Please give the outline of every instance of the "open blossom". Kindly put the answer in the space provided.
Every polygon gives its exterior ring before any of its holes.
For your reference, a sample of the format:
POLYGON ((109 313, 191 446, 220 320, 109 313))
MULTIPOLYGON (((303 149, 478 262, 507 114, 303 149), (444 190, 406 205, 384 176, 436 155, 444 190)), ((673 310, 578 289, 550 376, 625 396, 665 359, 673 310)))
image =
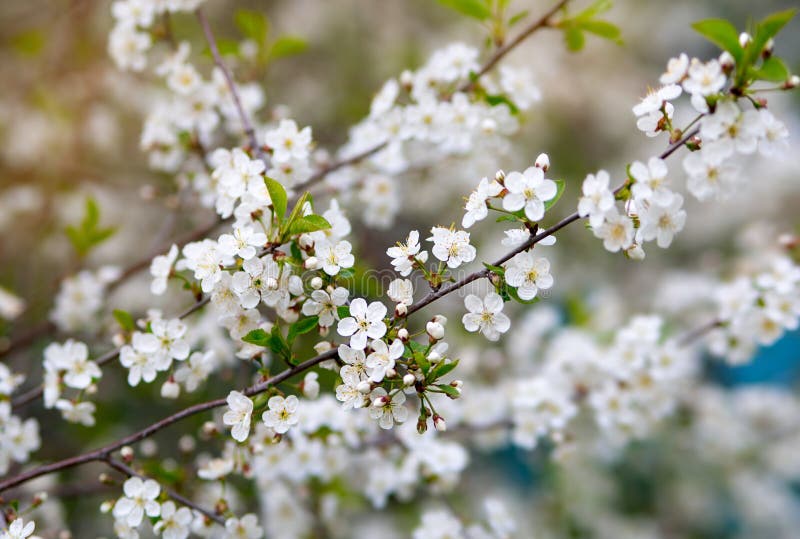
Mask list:
POLYGON ((154 531, 161 534, 163 539, 185 539, 189 536, 191 524, 193 520, 192 510, 187 507, 177 508, 174 502, 170 500, 164 503, 161 507, 161 518, 154 526, 154 531))
POLYGON ((206 462, 203 466, 199 468, 197 474, 201 479, 210 480, 212 481, 223 478, 232 472, 234 468, 234 461, 230 458, 214 458, 206 462))
POLYGON ((683 162, 683 168, 688 173, 687 187, 690 193, 699 200, 704 201, 712 197, 725 195, 729 188, 737 183, 740 167, 723 156, 701 150, 687 155, 683 162))
POLYGON ((137 30, 135 24, 127 23, 118 23, 114 27, 109 36, 108 49, 110 55, 118 67, 123 70, 142 71, 147 64, 147 58, 145 54, 152 44, 152 40, 149 33, 141 32, 137 30))
POLYGON ((26 538, 36 539, 31 537, 35 529, 35 522, 31 521, 25 523, 22 518, 17 518, 11 522, 7 530, 0 535, 0 539, 28 539, 26 538))
POLYGON ((349 241, 343 240, 334 244, 329 242, 323 242, 316 245, 315 252, 322 266, 323 271, 327 274, 332 276, 337 275, 342 268, 349 268, 353 267, 355 257, 351 254, 352 246, 349 241))
POLYGON ((485 219, 488 214, 487 200, 498 195, 502 191, 503 187, 495 180, 490 181, 484 177, 481 180, 476 190, 471 193, 468 198, 465 205, 466 212, 462 220, 462 227, 469 228, 477 221, 485 219))
POLYGON ((223 423, 228 426, 232 426, 231 433, 232 437, 238 442, 242 442, 247 439, 250 431, 251 416, 253 409, 253 403, 251 399, 239 392, 235 391, 231 391, 226 399, 228 404, 229 409, 223 416, 223 423))
POLYGON ((589 217, 589 222, 592 227, 597 227, 601 225, 604 219, 606 213, 610 211, 614 206, 615 200, 613 192, 609 189, 610 179, 608 172, 604 170, 599 170, 596 175, 592 174, 587 175, 582 185, 582 190, 583 196, 579 199, 578 212, 581 217, 589 217))
POLYGON ((626 249, 632 245, 634 237, 634 229, 632 220, 626 215, 620 214, 615 208, 607 214, 603 223, 599 227, 593 228, 596 237, 603 239, 605 249, 611 252, 616 252, 622 249, 626 249))
POLYGON ((96 363, 88 359, 88 347, 83 343, 69 339, 62 345, 53 342, 44 350, 46 370, 62 371, 64 383, 68 386, 77 389, 85 389, 96 379, 102 377, 102 372, 96 363))
POLYGON ((406 396, 402 391, 395 391, 390 397, 382 386, 371 391, 370 400, 372 404, 369 409, 370 416, 378 421, 379 426, 383 429, 390 429, 396 423, 402 423, 406 421, 408 417, 408 410, 405 406, 406 396))
POLYGON ((387 328, 383 320, 387 312, 386 306, 379 302, 373 302, 368 305, 363 298, 356 298, 350 303, 350 316, 340 320, 337 326, 337 332, 344 337, 350 337, 350 346, 356 349, 363 350, 366 346, 368 338, 379 339, 386 333, 387 328))
POLYGON ((173 244, 167 254, 156 256, 152 261, 150 267, 150 272, 153 277, 150 289, 154 295, 161 295, 166 291, 168 279, 172 271, 172 267, 176 260, 179 252, 177 245, 173 244))
POLYGON ((449 268, 456 268, 462 264, 470 262, 474 260, 476 255, 476 249, 470 243, 470 234, 462 230, 454 230, 443 227, 433 227, 431 230, 432 236, 427 239, 435 244, 432 250, 433 255, 438 259, 446 263, 449 268))
POLYGON ((227 256, 237 256, 245 260, 248 260, 256 256, 257 252, 256 247, 264 247, 267 241, 266 235, 262 232, 257 231, 251 226, 233 228, 233 234, 224 234, 219 237, 218 244, 220 252, 227 256))
POLYGON ((118 499, 114 506, 113 513, 115 518, 125 521, 131 527, 139 526, 145 514, 150 517, 160 516, 161 507, 156 500, 160 492, 160 487, 156 481, 150 479, 144 480, 138 477, 130 477, 123 485, 124 496, 118 499))
POLYGON ((511 172, 505 177, 504 184, 508 192, 503 198, 503 209, 514 212, 524 208, 526 217, 532 221, 540 221, 545 215, 545 203, 555 197, 558 190, 555 182, 544 177, 544 171, 538 167, 529 167, 523 173, 511 172))
POLYGON ((667 177, 668 169, 664 160, 657 157, 651 157, 646 165, 638 161, 634 161, 630 167, 630 173, 635 181, 631 189, 632 194, 637 201, 648 200, 660 205, 667 205, 671 203, 674 195, 673 191, 669 190, 667 177))
POLYGON ((546 258, 534 256, 532 252, 524 252, 519 254, 512 260, 512 264, 508 267, 505 273, 506 282, 511 286, 517 289, 517 293, 521 299, 528 301, 536 297, 540 289, 549 289, 553 284, 553 276, 549 273, 550 267, 550 263, 546 258))
POLYGON ((682 91, 681 86, 674 84, 670 84, 650 91, 646 97, 641 100, 638 104, 633 107, 632 111, 637 117, 650 114, 659 111, 667 102, 677 98, 681 95, 682 91))
POLYGON ((179 270, 185 268, 193 271, 195 279, 201 280, 201 288, 204 293, 210 293, 221 278, 221 265, 223 262, 222 254, 219 250, 217 243, 212 240, 207 239, 200 242, 195 242, 187 244, 183 249, 184 258, 176 266, 179 270))
POLYGON ((467 331, 474 332, 479 331, 483 333, 488 340, 494 341, 498 340, 501 334, 506 332, 510 327, 510 319, 502 312, 503 306, 503 301, 501 297, 494 292, 489 292, 483 299, 471 294, 465 298, 465 306, 469 312, 462 317, 462 321, 467 331))
POLYGON ((247 514, 240 518, 230 517, 225 522, 225 539, 261 539, 263 536, 263 530, 258 524, 257 517, 253 514, 247 514))
POLYGON ((693 58, 688 69, 688 78, 683 81, 683 88, 688 93, 703 96, 707 96, 719 92, 725 84, 726 78, 721 65, 717 60, 713 59, 706 63, 701 62, 693 58))
POLYGON ((61 411, 63 419, 71 423, 75 423, 90 427, 95 425, 95 421, 94 414, 96 410, 95 404, 89 401, 77 402, 65 399, 58 399, 55 403, 55 408, 61 411))
POLYGON ((411 305, 413 302, 413 283, 408 279, 394 279, 390 284, 387 293, 391 300, 398 304, 411 305))
POLYGON ((143 334, 137 348, 144 353, 154 357, 157 370, 166 370, 172 363, 172 359, 183 360, 188 357, 190 350, 189 345, 185 339, 187 328, 185 324, 178 319, 158 319, 152 321, 150 325, 151 333, 143 334))
POLYGON ((367 378, 367 374, 365 353, 363 349, 355 349, 341 343, 338 349, 338 354, 341 360, 345 363, 340 370, 340 375, 344 382, 355 386, 361 381, 367 378))
POLYGON ((204 352, 200 351, 193 352, 189 357, 175 372, 174 377, 175 381, 183 384, 187 391, 191 392, 196 390, 200 384, 205 381, 217 365, 216 353, 213 349, 204 352))
POLYGON ((660 77, 659 82, 662 84, 667 85, 680 83, 686 75, 689 67, 689 58, 685 53, 681 53, 678 57, 672 58, 668 61, 666 70, 660 77))
POLYGON ((410 274, 413 268, 415 258, 419 259, 420 262, 425 263, 428 257, 428 252, 420 250, 419 235, 418 231, 414 230, 409 233, 406 244, 399 243, 395 246, 387 249, 387 255, 392 258, 391 262, 397 272, 402 276, 406 276, 410 274))
POLYGON ((680 194, 675 194, 671 201, 668 205, 651 204, 639 214, 640 226, 635 235, 638 242, 656 239, 659 248, 668 248, 675 234, 683 229, 686 219, 686 212, 681 209, 683 198, 680 194))
POLYGON ((394 368, 396 360, 403 356, 404 349, 404 345, 399 339, 395 339, 390 346, 381 340, 376 340, 371 343, 372 352, 366 357, 366 364, 367 372, 371 380, 376 383, 381 382, 386 375, 387 370, 394 368))
POLYGON ((269 399, 268 404, 268 410, 264 412, 262 419, 265 425, 273 429, 276 433, 281 434, 287 432, 290 428, 298 423, 299 419, 297 413, 299 402, 298 397, 291 395, 285 398, 280 396, 274 396, 269 399))
POLYGON ((311 127, 306 127, 298 131, 298 127, 294 120, 284 119, 280 123, 277 129, 273 129, 266 132, 264 139, 265 143, 273 152, 272 156, 275 161, 282 162, 292 159, 306 159, 309 154, 309 150, 311 143, 311 127))
POLYGON ((312 291, 311 296, 304 303, 302 309, 303 314, 307 316, 318 316, 320 326, 327 327, 332 326, 335 321, 339 319, 338 311, 338 307, 345 305, 349 294, 348 290, 342 287, 337 287, 329 292, 324 290, 316 290, 312 291))
POLYGON ((252 309, 258 306, 262 300, 269 305, 276 305, 279 294, 279 282, 281 270, 279 266, 270 255, 260 258, 252 258, 244 262, 242 266, 243 271, 234 273, 231 282, 231 287, 239 296, 241 306, 245 309, 252 309))

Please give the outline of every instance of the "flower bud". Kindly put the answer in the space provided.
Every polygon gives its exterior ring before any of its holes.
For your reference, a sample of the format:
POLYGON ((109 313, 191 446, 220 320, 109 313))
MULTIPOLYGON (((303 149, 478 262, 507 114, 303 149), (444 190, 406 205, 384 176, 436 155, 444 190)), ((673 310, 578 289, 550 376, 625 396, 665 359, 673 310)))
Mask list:
POLYGON ((134 451, 132 447, 128 446, 125 446, 120 450, 120 454, 124 462, 129 463, 133 460, 134 455, 134 451))
POLYGON ((206 421, 202 426, 202 433, 207 437, 211 437, 215 436, 219 434, 219 430, 216 424, 211 421, 206 421))
POLYGON ((331 343, 328 341, 322 341, 314 345, 314 349, 317 354, 322 354, 329 351, 332 347, 331 343))
POLYGON ((38 507, 48 499, 48 493, 44 491, 43 491, 34 495, 34 496, 32 500, 32 506, 34 507, 38 507))
POLYGON ((442 355, 438 352, 434 350, 428 354, 428 358, 431 362, 435 362, 440 360, 442 359, 442 355))
POLYGON ((739 36, 739 43, 742 48, 746 48, 752 41, 752 37, 746 32, 742 32, 739 36))
POLYGON ((633 260, 645 260, 645 252, 640 244, 635 244, 628 248, 626 252, 627 257, 633 260))
POLYGON ((398 330, 397 337, 403 342, 407 342, 409 339, 409 333, 407 329, 406 328, 402 328, 398 330))
POLYGON ((797 87, 800 86, 800 76, 796 75, 791 75, 784 85, 784 88, 788 89, 792 89, 797 87))
POLYGON ((404 386, 411 386, 416 382, 416 378, 413 374, 409 373, 407 373, 403 378, 403 382, 404 386))
POLYGON ((388 395, 384 395, 373 400, 372 405, 373 407, 378 408, 382 407, 386 405, 390 402, 390 398, 388 395))
POLYGON ((315 256, 311 256, 304 261, 304 268, 308 270, 316 270, 319 266, 319 261, 317 257, 315 256))
POLYGON ((97 393, 98 389, 97 385, 93 383, 92 383, 85 390, 88 395, 93 395, 97 393))
POLYGON ((446 325, 447 321, 446 317, 440 314, 434 316, 432 320, 442 325, 442 326, 446 325))
POLYGON ((186 453, 190 453, 194 451, 196 447, 196 443, 194 438, 189 435, 184 435, 179 439, 178 443, 178 447, 180 451, 186 453))
POLYGON ((735 66, 735 60, 731 54, 727 51, 723 51, 723 52, 719 57, 719 62, 721 66, 725 72, 730 72, 735 66))
POLYGON ((505 174, 503 170, 498 170, 495 175, 495 180, 501 183, 503 182, 505 178, 505 174))
POLYGON ((396 369, 392 368, 388 368, 390 369, 387 369, 385 377, 388 378, 395 378, 397 375, 397 373, 396 369))
MULTIPOLYGON (((321 289, 324 283, 321 277, 317 276, 316 276, 312 278, 310 282, 310 286, 315 290, 317 290, 321 289)), ((311 259, 309 259, 305 261, 307 262, 311 259)))
POLYGON ((107 473, 105 472, 101 472, 98 477, 98 481, 102 484, 107 485, 112 485, 115 483, 112 477, 107 473))
POLYGON ((310 249, 314 244, 313 238, 307 234, 302 234, 298 240, 298 244, 301 249, 310 249))
POLYGON ((315 372, 308 372, 305 376, 300 386, 304 396, 310 399, 315 399, 319 396, 320 386, 318 380, 318 374, 315 372))
POLYGON ((398 317, 403 317, 407 314, 408 308, 407 310, 407 305, 404 303, 398 303, 395 309, 395 315, 398 317))
POLYGON ((399 81, 402 86, 409 88, 413 87, 414 78, 414 74, 409 70, 404 70, 399 77, 399 81))
MULTIPOLYGON (((369 381, 363 380, 357 384, 356 388, 358 392, 364 395, 366 395, 370 393, 371 389, 371 385, 369 381)), ((379 399, 376 399, 376 403, 377 401, 379 399)))
POLYGON ((435 414, 433 417, 434 426, 437 431, 441 432, 445 432, 446 430, 446 423, 444 419, 440 416, 435 414))
POLYGON ((773 55, 772 54, 774 49, 774 39, 770 38, 765 45, 761 52, 762 58, 766 59, 773 55))
POLYGON ((455 380, 450 383, 450 386, 456 389, 460 392, 462 390, 463 386, 463 381, 461 380, 455 380))
POLYGON ((274 278, 270 277, 266 279, 265 284, 267 289, 270 290, 274 290, 278 289, 279 285, 278 281, 274 278))
POLYGON ((431 321, 426 324, 426 331, 432 340, 440 340, 444 338, 445 332, 444 327, 439 322, 431 321))
POLYGON ((114 502, 109 500, 103 501, 100 507, 100 512, 104 514, 106 514, 110 512, 113 508, 114 502))
POLYGON ((177 383, 170 379, 168 380, 162 385, 160 393, 163 398, 172 399, 176 399, 180 394, 180 387, 177 383))
POLYGON ((417 430, 419 434, 424 434, 427 430, 427 424, 426 420, 422 419, 419 419, 417 423, 417 430))
POLYGON ((545 172, 547 172, 550 166, 549 156, 545 153, 541 153, 536 159, 534 166, 541 169, 545 172))

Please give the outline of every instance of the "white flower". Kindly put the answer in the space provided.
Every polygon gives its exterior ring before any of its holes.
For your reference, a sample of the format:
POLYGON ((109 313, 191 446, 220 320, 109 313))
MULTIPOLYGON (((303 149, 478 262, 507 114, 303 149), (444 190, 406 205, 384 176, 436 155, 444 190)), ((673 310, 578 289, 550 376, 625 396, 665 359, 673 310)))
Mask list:
POLYGON ((634 161, 630 167, 630 173, 635 181, 631 189, 632 194, 637 201, 648 200, 660 205, 669 205, 672 201, 674 194, 668 187, 668 182, 667 177, 668 169, 664 160, 657 157, 651 157, 646 165, 638 161, 634 161))
POLYGON ((637 117, 651 114, 652 113, 660 113, 661 108, 667 102, 677 98, 681 95, 682 91, 681 87, 676 84, 670 84, 650 91, 647 96, 640 101, 632 110, 637 117))
POLYGON ((421 524, 413 533, 412 539, 463 539, 466 537, 462 523, 454 516, 446 510, 428 510, 422 515, 421 524))
POLYGON ((515 257, 505 273, 506 282, 511 286, 517 289, 517 293, 521 299, 526 301, 531 300, 536 297, 539 289, 549 289, 553 284, 553 277, 549 274, 550 264, 546 258, 540 257, 535 257, 531 252, 522 252, 515 257))
POLYGON ((557 186, 555 182, 545 178, 543 170, 537 167, 529 167, 523 173, 515 172, 509 173, 504 180, 504 184, 509 193, 503 197, 503 208, 508 211, 514 212, 524 208, 526 217, 532 221, 540 221, 545 215, 545 203, 555 197, 557 193, 557 186))
POLYGON ((299 419, 297 413, 299 402, 296 396, 292 395, 285 398, 277 395, 270 398, 268 402, 268 410, 264 412, 262 419, 265 425, 273 429, 276 433, 281 434, 287 432, 290 428, 298 423, 299 419))
POLYGON ((758 150, 763 156, 770 157, 787 148, 787 140, 789 133, 786 125, 775 117, 769 110, 762 108, 758 112, 760 122, 763 129, 763 136, 759 139, 758 150))
POLYGON ((168 501, 161 505, 161 519, 154 526, 154 531, 161 534, 164 539, 185 539, 189 536, 191 524, 193 520, 193 516, 191 510, 187 507, 176 508, 175 502, 168 501))
POLYGON ((685 53, 681 53, 678 57, 670 59, 667 64, 666 71, 660 77, 659 82, 666 85, 679 83, 686 76, 689 65, 689 58, 685 53))
POLYGON ((156 256, 152 261, 150 267, 150 273, 154 278, 151 284, 150 291, 155 295, 161 295, 166 291, 168 279, 172 271, 172 267, 176 260, 179 252, 177 245, 173 244, 167 254, 156 256))
POLYGON ((114 18, 121 22, 126 24, 137 25, 144 28, 149 27, 153 22, 155 10, 155 3, 150 0, 126 0, 122 1, 115 1, 112 5, 112 14, 114 18))
POLYGON ((33 534, 35 527, 35 522, 30 521, 26 524, 22 518, 17 518, 12 521, 7 531, 3 532, 0 536, 0 539, 27 539, 33 534))
POLYGON ((438 259, 446 263, 449 268, 456 268, 462 264, 470 262, 474 260, 476 255, 476 248, 470 245, 470 234, 462 230, 454 230, 442 227, 433 227, 431 230, 432 236, 427 239, 435 244, 432 250, 433 255, 438 259))
POLYGON ((151 46, 152 40, 148 33, 137 31, 135 25, 130 23, 118 23, 114 27, 109 35, 108 52, 118 67, 123 70, 142 71, 148 62, 145 53, 151 46))
POLYGON ((616 252, 622 249, 627 249, 633 243, 634 233, 633 222, 627 215, 619 214, 615 208, 607 214, 602 225, 593 229, 596 237, 600 238, 604 240, 604 248, 611 252, 616 252))
POLYGON ((533 75, 530 70, 517 67, 512 67, 504 64, 499 67, 500 86, 505 93, 509 94, 511 101, 522 110, 526 110, 530 108, 532 104, 541 100, 541 93, 534 80, 533 75))
POLYGON ((503 187, 495 180, 490 181, 484 177, 481 180, 476 190, 472 192, 466 202, 465 206, 466 212, 462 220, 462 227, 469 228, 477 221, 485 219, 488 214, 487 199, 496 196, 502 191, 503 187))
POLYGON ((343 344, 338 347, 338 356, 346 363, 340 370, 340 376, 345 383, 355 386, 360 382, 367 378, 367 374, 365 352, 361 349, 355 349, 343 344))
POLYGON ((403 391, 395 391, 393 395, 389 397, 385 389, 379 386, 370 393, 370 400, 372 404, 369 409, 370 416, 378 421, 379 426, 384 429, 390 429, 396 423, 404 423, 408 417, 408 410, 404 405, 406 397, 403 391))
POLYGON ((201 382, 205 381, 217 365, 216 354, 214 350, 209 350, 205 352, 197 351, 192 353, 186 361, 175 371, 174 377, 176 381, 182 383, 187 391, 191 392, 197 389, 201 382))
POLYGON ((307 316, 318 316, 320 326, 329 327, 339 318, 338 311, 338 307, 345 305, 349 294, 348 290, 342 287, 338 287, 329 292, 322 290, 315 290, 311 293, 311 297, 304 302, 302 309, 302 313, 307 316))
POLYGON ((683 229, 686 219, 686 212, 681 209, 683 198, 680 194, 675 194, 670 204, 666 205, 651 204, 639 214, 640 226, 636 234, 637 242, 656 240, 659 247, 666 248, 671 244, 674 235, 683 229))
POLYGON ((156 481, 149 479, 144 481, 138 477, 130 477, 123 485, 124 496, 119 498, 114 506, 113 513, 114 517, 120 520, 124 519, 129 526, 136 527, 140 525, 145 514, 150 517, 160 516, 161 507, 156 500, 160 492, 160 487, 156 481))
POLYGON ((510 327, 510 320, 506 315, 502 313, 503 305, 503 300, 499 295, 493 292, 489 292, 483 299, 471 294, 465 298, 465 306, 469 312, 461 318, 466 330, 471 332, 480 331, 485 335, 487 339, 494 341, 498 340, 501 334, 506 332, 510 327))
POLYGON ((306 374, 301 385, 302 391, 304 396, 309 399, 315 399, 319 396, 320 386, 318 379, 320 375, 316 372, 311 371, 306 374))
POLYGON ((4 364, 0 364, 0 396, 9 396, 14 392, 17 387, 23 383, 25 379, 24 375, 14 373, 4 364))
POLYGON ((128 375, 127 380, 129 385, 133 387, 137 386, 142 379, 147 383, 152 382, 156 377, 158 364, 155 358, 152 354, 146 353, 139 348, 143 340, 147 341, 144 333, 134 333, 132 342, 133 346, 127 345, 123 346, 120 350, 119 358, 122 365, 128 369, 128 375))
POLYGON ((350 346, 355 349, 363 350, 366 346, 368 338, 379 339, 386 333, 386 326, 383 320, 387 312, 386 306, 379 302, 371 302, 368 307, 364 298, 356 298, 350 303, 350 316, 340 320, 337 326, 337 331, 341 336, 350 337, 350 346))
POLYGON ((391 262, 397 272, 402 276, 406 276, 410 274, 413 268, 414 261, 415 257, 423 263, 427 262, 428 254, 426 251, 420 251, 419 236, 418 231, 414 230, 409 233, 406 243, 404 244, 398 242, 397 246, 391 247, 387 249, 387 255, 392 258, 391 262))
POLYGON ((280 267, 270 255, 262 258, 252 258, 244 262, 242 266, 243 271, 234 273, 231 282, 231 287, 239 296, 241 306, 245 309, 253 309, 263 300, 266 304, 274 306, 278 303, 281 294, 279 290, 279 282, 281 271, 280 267))
POLYGON ((227 256, 238 256, 244 260, 248 260, 256 256, 257 252, 256 247, 264 247, 267 241, 267 237, 263 232, 259 232, 249 225, 244 227, 238 227, 233 230, 233 234, 224 234, 219 237, 218 244, 220 252, 227 256))
POLYGON ((713 196, 719 196, 725 193, 725 189, 737 183, 739 167, 728 159, 710 152, 700 151, 687 155, 683 162, 683 166, 689 177, 687 181, 687 187, 691 194, 703 202, 713 196))
POLYGON ((185 246, 182 251, 185 258, 178 262, 177 269, 183 269, 184 267, 193 271, 195 279, 201 280, 201 285, 203 293, 208 293, 212 291, 217 282, 221 279, 221 272, 222 255, 218 248, 217 243, 212 240, 202 240, 204 241, 190 243, 185 246))
POLYGON ((311 131, 310 127, 306 127, 299 131, 295 122, 289 119, 285 119, 280 122, 278 128, 266 132, 264 139, 266 145, 270 147, 273 153, 272 156, 275 161, 280 162, 288 161, 293 158, 298 159, 306 159, 309 154, 309 149, 311 142, 311 131))
POLYGON ((231 391, 226 399, 228 404, 229 409, 223 416, 223 423, 228 426, 232 426, 231 433, 232 437, 238 442, 242 442, 247 439, 250 431, 251 416, 253 409, 253 403, 251 399, 239 392, 235 391, 231 391))
POLYGON ((382 381, 386 374, 387 370, 394 368, 396 360, 403 356, 404 349, 404 345, 398 338, 392 342, 391 346, 387 346, 385 342, 380 340, 376 340, 371 343, 372 352, 366 357, 366 363, 367 373, 372 381, 377 383, 382 381))
POLYGON ((246 514, 241 519, 233 517, 229 518, 225 521, 225 539, 261 539, 263 536, 263 530, 258 524, 257 517, 253 514, 246 514))
POLYGON ((408 279, 395 279, 390 283, 387 294, 392 301, 399 304, 411 305, 413 302, 413 283, 408 279))
POLYGON ((98 365, 94 362, 88 359, 88 348, 84 343, 70 340, 61 345, 53 343, 45 349, 45 366, 46 370, 64 371, 64 382, 67 386, 77 389, 85 389, 91 384, 93 380, 101 377, 102 373, 98 365))
POLYGON ((705 64, 696 59, 692 59, 691 64, 688 70, 688 77, 683 83, 683 87, 686 92, 702 96, 707 96, 719 92, 724 86, 726 81, 726 77, 719 62, 713 59, 705 64))
POLYGON ((151 333, 144 333, 136 348, 140 351, 153 357, 155 361, 156 370, 167 370, 171 365, 173 359, 184 360, 189 356, 190 348, 185 339, 187 329, 185 324, 178 319, 157 319, 150 323, 151 333))
POLYGON ((68 422, 81 424, 85 426, 95 426, 95 421, 94 414, 96 410, 95 404, 89 401, 79 402, 75 402, 64 399, 58 399, 55 403, 55 408, 61 411, 63 418, 68 422))
POLYGON ((601 225, 607 212, 613 208, 615 200, 613 192, 609 189, 610 179, 608 172, 604 170, 599 170, 596 175, 590 174, 586 177, 582 185, 582 190, 583 196, 579 199, 578 212, 581 217, 589 217, 590 224, 593 228, 601 225))
POLYGON ((226 476, 232 472, 234 468, 234 461, 230 458, 215 458, 208 461, 199 469, 197 474, 201 479, 210 480, 216 480, 226 476))
POLYGON ((343 240, 334 244, 327 242, 321 242, 315 246, 315 251, 316 255, 321 262, 323 271, 327 274, 332 276, 337 275, 342 268, 349 268, 353 267, 355 257, 351 254, 352 246, 349 241, 343 240))

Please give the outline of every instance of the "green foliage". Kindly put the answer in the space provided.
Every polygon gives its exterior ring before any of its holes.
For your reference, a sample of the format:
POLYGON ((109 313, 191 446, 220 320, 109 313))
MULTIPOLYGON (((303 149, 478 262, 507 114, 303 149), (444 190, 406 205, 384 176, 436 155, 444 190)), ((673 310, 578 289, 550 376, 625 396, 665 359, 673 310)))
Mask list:
POLYGON ((287 210, 288 202, 288 197, 285 188, 277 181, 266 176, 265 182, 275 213, 279 220, 284 218, 287 210))
POLYGON ((554 180, 556 184, 557 188, 557 192, 553 198, 545 202, 545 210, 547 211, 552 207, 559 201, 563 194, 565 189, 565 181, 562 179, 554 180))
POLYGON ((710 41, 718 46, 723 50, 727 51, 733 56, 737 63, 741 61, 744 51, 739 42, 737 29, 729 21, 721 19, 708 19, 694 22, 691 27, 710 41))
POLYGON ((460 397, 460 391, 452 386, 445 384, 437 384, 435 386, 448 396, 454 398, 460 397))
POLYGON ((790 76, 790 72, 788 68, 780 58, 772 56, 763 61, 761 67, 754 72, 757 79, 773 82, 785 82, 790 76))
POLYGON ((135 322, 132 316, 129 312, 118 309, 113 310, 113 315, 115 319, 123 330, 127 332, 131 332, 136 329, 135 322))
POLYGON ((258 329, 250 331, 242 340, 245 342, 269 349, 275 356, 282 359, 290 364, 292 356, 289 345, 284 338, 279 327, 276 323, 268 334, 264 329, 258 329))
POLYGON ((438 0, 439 3, 456 11, 464 15, 481 21, 489 19, 492 15, 491 4, 491 0, 438 0))
POLYGON ((259 11, 243 9, 238 9, 234 15, 234 22, 238 28, 245 37, 254 41, 259 44, 265 43, 269 32, 269 23, 265 15, 259 11))
POLYGON ((609 21, 601 19, 598 17, 612 8, 611 0, 597 0, 587 8, 575 15, 567 17, 557 25, 564 31, 564 37, 568 50, 575 52, 581 50, 585 45, 585 36, 586 32, 622 45, 621 32, 619 27, 609 21))
POLYGON ((297 336, 305 334, 317 328, 319 321, 319 316, 312 316, 300 320, 292 324, 289 328, 286 339, 289 347, 292 346, 297 336))
POLYGON ((288 35, 282 35, 273 43, 269 51, 269 55, 272 59, 276 59, 290 56, 300 54, 306 51, 308 47, 307 42, 302 38, 298 36, 288 35))
POLYGON ((65 228, 65 232, 69 238, 77 254, 81 257, 85 257, 93 248, 111 237, 116 231, 116 227, 110 227, 102 228, 99 226, 100 212, 98 205, 93 197, 87 197, 85 209, 85 214, 81 222, 78 226, 74 226, 70 225, 65 228))
POLYGON ((321 216, 314 214, 299 217, 294 220, 288 225, 287 232, 290 235, 294 235, 313 232, 320 230, 331 229, 331 224, 326 219, 321 216))

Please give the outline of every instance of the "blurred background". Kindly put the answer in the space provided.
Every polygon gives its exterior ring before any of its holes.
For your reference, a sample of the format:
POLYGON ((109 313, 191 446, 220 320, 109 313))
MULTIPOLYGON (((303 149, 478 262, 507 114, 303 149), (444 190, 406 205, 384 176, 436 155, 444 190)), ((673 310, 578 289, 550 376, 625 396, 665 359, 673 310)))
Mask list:
MULTIPOLYGON (((6 361, 16 370, 30 373, 28 387, 39 377, 42 347, 61 336, 47 321, 63 277, 113 264, 121 269, 163 252, 175 241, 213 224, 217 216, 170 174, 152 170, 139 143, 150 97, 165 91, 151 75, 118 72, 105 51, 112 21, 108 2, 84 0, 0 1, 0 225, 0 287, 23 299, 24 307, 14 320, 0 318, 0 349, 21 340, 32 344, 11 353, 6 361), (115 228, 114 235, 83 257, 77 254, 64 230, 84 219, 87 196, 98 202, 100 226, 115 228)), ((384 248, 405 237, 408 230, 461 221, 459 199, 498 169, 523 170, 543 151, 551 155, 551 177, 565 178, 568 188, 554 213, 564 215, 572 211, 584 176, 601 168, 623 178, 626 163, 662 152, 666 140, 645 138, 636 128, 631 108, 657 81, 669 58, 683 52, 706 59, 719 52, 691 30, 690 22, 707 17, 730 18, 739 28, 774 11, 799 5, 791 0, 616 0, 607 17, 623 29, 623 45, 590 37, 583 52, 567 52, 560 32, 546 31, 533 36, 506 60, 532 68, 543 99, 524 115, 522 127, 505 154, 464 163, 445 163, 404 174, 400 183, 401 208, 390 228, 361 227, 358 198, 344 201, 354 224, 354 252, 366 266, 389 267, 384 248), (420 186, 427 195, 421 202, 413 197, 420 186)), ((431 0, 279 0, 269 1, 208 1, 205 9, 220 43, 247 47, 232 13, 241 8, 263 11, 269 22, 269 40, 292 36, 292 52, 265 64, 231 61, 239 81, 260 83, 267 97, 260 122, 279 111, 312 128, 317 147, 333 153, 348 140, 348 128, 368 114, 371 99, 386 79, 421 65, 434 50, 456 40, 480 47, 487 33, 479 24, 431 0)), ((800 521, 792 495, 776 501, 762 488, 741 504, 717 481, 725 472, 667 430, 659 438, 632 445, 618 461, 558 466, 541 450, 531 455, 509 450, 475 454, 465 492, 479 492, 484 480, 520 507, 534 507, 548 519, 530 537, 666 537, 792 537, 770 531, 750 536, 741 522, 743 504, 761 518, 788 518, 790 524, 800 521)), ((791 150, 781 159, 760 159, 748 168, 744 191, 731 199, 703 204, 687 199, 688 224, 669 250, 651 249, 640 264, 608 254, 589 232, 577 225, 559 234, 557 246, 549 251, 557 284, 545 300, 567 321, 589 311, 590 323, 608 327, 638 311, 678 312, 702 296, 709 283, 744 265, 765 239, 798 231, 800 193, 800 92, 770 94, 770 108, 789 126, 791 150)), ((138 387, 125 401, 113 398, 125 379, 121 372, 103 379, 97 430, 75 427, 33 405, 28 411, 42 423, 43 447, 36 457, 45 460, 106 441, 173 409, 175 404, 154 398, 159 387, 138 387)), ((773 383, 796 393, 800 362, 800 335, 794 333, 760 354, 751 366, 732 368, 709 362, 707 376, 722 386, 773 383)), ((114 323, 110 310, 120 308, 140 316, 153 307, 171 310, 190 301, 184 296, 152 297, 146 270, 113 291, 97 316, 95 331, 76 336, 97 343, 97 353, 112 346, 105 336, 114 323)), ((79 538, 104 533, 80 518, 81 510, 95 511, 106 492, 88 481, 62 490, 80 495, 53 509, 52 519, 62 519, 79 538)), ((795 73, 800 71, 800 19, 782 31, 776 49, 795 73)), ((501 227, 477 226, 472 236, 485 260, 501 254, 501 227)), ((203 36, 193 17, 184 13, 173 18, 175 38, 193 43, 193 51, 204 51, 203 36)), ((513 9, 543 12, 550 2, 512 0, 513 9)), ((226 387, 239 384, 232 369, 219 374, 226 387)), ((186 402, 219 395, 212 387, 186 398, 186 402)), ((463 299, 452 297, 443 309, 457 314, 463 299)), ((207 74, 213 64, 207 53, 196 64, 207 74)), ((157 440, 164 448, 176 445, 169 433, 157 440)), ((452 502, 466 510, 473 501, 467 496, 452 502)), ((679 181, 684 176, 677 159, 670 167, 679 181)), ((479 354, 505 354, 503 345, 479 354)), ((779 456, 800 465, 800 454, 779 456)))

